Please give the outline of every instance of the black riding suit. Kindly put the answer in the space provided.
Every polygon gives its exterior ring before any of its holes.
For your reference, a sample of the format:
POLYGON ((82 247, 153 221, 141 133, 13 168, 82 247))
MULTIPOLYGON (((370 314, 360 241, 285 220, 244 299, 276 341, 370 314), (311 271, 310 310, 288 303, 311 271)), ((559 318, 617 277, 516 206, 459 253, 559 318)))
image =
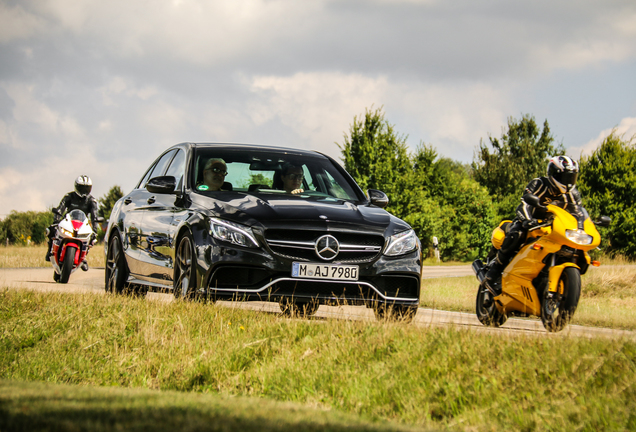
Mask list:
POLYGON ((75 191, 66 194, 62 199, 58 207, 52 209, 54 216, 54 224, 49 227, 48 241, 47 258, 50 253, 53 239, 55 236, 56 231, 55 227, 66 213, 78 209, 84 212, 90 218, 92 227, 94 232, 97 233, 97 217, 98 207, 96 199, 90 194, 84 197, 80 197, 75 191))
POLYGON ((487 280, 494 282, 500 275, 526 239, 528 230, 531 224, 534 219, 544 219, 548 214, 545 208, 546 205, 554 201, 559 201, 581 205, 581 199, 578 190, 574 186, 569 192, 563 193, 549 181, 548 177, 540 177, 532 180, 526 187, 520 204, 516 210, 516 216, 509 227, 502 245, 498 251, 489 271, 486 276, 487 280), (531 206, 524 199, 527 195, 534 195, 538 197, 543 208, 531 206))

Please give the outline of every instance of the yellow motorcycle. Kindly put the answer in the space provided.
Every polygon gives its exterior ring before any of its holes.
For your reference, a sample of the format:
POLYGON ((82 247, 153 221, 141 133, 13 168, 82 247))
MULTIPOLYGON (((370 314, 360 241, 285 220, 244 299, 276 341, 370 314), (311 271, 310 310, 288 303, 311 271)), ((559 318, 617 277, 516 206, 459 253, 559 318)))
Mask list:
MULTIPOLYGON (((600 245, 601 237, 595 226, 608 227, 611 219, 605 215, 593 223, 587 212, 582 206, 555 201, 545 206, 548 214, 546 219, 533 221, 528 231, 525 243, 503 271, 501 281, 502 293, 494 298, 484 283, 485 275, 498 250, 502 244, 511 221, 504 221, 492 232, 492 248, 485 265, 479 258, 473 262, 472 267, 480 283, 476 301, 476 313, 479 320, 483 325, 498 327, 504 324, 509 316, 539 316, 545 328, 551 332, 560 331, 568 324, 578 306, 581 290, 580 274, 585 274, 589 265, 600 266, 599 262, 591 260, 588 251, 600 245)), ((529 204, 536 207, 542 207, 538 197, 525 195, 524 199, 529 204)))

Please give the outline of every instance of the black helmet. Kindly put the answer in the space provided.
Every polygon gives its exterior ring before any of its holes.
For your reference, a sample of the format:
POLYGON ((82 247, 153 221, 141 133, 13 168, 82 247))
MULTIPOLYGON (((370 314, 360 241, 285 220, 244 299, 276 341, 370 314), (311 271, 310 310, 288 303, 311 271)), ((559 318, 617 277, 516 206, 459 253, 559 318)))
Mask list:
POLYGON ((83 198, 87 196, 91 192, 92 188, 92 183, 91 178, 85 175, 80 175, 75 181, 74 185, 75 191, 79 196, 83 198))
POLYGON ((550 182, 563 193, 567 193, 575 186, 579 171, 578 163, 573 159, 567 156, 556 156, 551 158, 547 167, 547 176, 550 182))

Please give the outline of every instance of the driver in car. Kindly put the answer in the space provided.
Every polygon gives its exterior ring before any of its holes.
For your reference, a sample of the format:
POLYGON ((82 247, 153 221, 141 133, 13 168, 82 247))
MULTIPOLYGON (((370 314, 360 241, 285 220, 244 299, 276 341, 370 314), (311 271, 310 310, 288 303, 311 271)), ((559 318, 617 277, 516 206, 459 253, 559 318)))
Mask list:
POLYGON ((212 158, 207 161, 203 170, 203 182, 196 186, 198 190, 215 191, 220 191, 224 184, 227 173, 227 166, 224 160, 220 158, 212 158))
POLYGON ((287 193, 296 194, 304 192, 301 186, 303 181, 304 175, 302 167, 289 164, 285 164, 282 168, 281 175, 281 179, 283 183, 283 188, 287 193))

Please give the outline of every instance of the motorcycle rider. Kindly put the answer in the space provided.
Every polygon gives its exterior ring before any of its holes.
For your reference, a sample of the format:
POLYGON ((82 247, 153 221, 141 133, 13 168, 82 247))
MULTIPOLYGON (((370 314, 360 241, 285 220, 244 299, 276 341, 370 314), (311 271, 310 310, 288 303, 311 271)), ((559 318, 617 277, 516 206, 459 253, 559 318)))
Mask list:
POLYGON ((577 161, 567 156, 556 156, 551 158, 547 166, 546 177, 539 177, 532 180, 526 187, 520 203, 516 210, 516 216, 509 226, 502 245, 491 264, 484 280, 485 287, 495 296, 501 295, 502 290, 500 277, 503 271, 526 239, 528 230, 532 227, 535 219, 544 219, 548 213, 545 206, 553 201, 561 201, 581 205, 580 195, 575 185, 579 171, 579 167, 577 161), (538 197, 542 207, 536 207, 527 203, 525 199, 529 195, 534 195, 538 197))
MULTIPOLYGON (((90 193, 92 189, 92 180, 87 175, 79 175, 74 182, 74 191, 67 193, 62 199, 58 207, 52 209, 54 216, 54 224, 49 227, 48 234, 48 245, 45 260, 50 261, 51 248, 57 225, 67 212, 77 209, 81 210, 90 218, 93 231, 97 234, 97 215, 98 207, 96 199, 90 193)), ((88 265, 85 260, 82 264, 82 270, 88 270, 88 265)), ((96 237, 93 233, 93 238, 90 243, 91 246, 95 244, 96 237)))

